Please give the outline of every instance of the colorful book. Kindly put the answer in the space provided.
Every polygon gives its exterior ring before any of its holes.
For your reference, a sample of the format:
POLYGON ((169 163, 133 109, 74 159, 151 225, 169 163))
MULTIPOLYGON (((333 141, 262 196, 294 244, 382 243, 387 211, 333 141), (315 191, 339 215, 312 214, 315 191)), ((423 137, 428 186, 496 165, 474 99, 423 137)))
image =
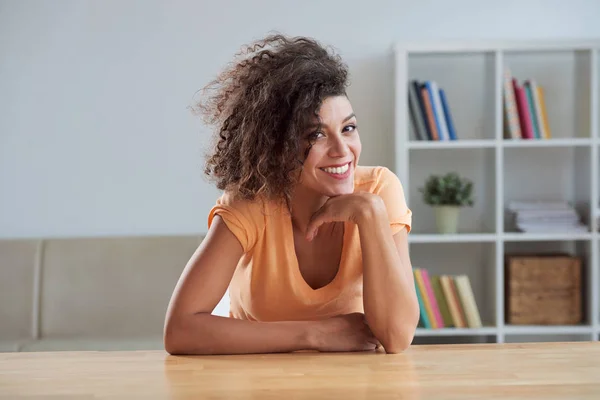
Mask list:
POLYGON ((530 81, 526 81, 524 85, 525 90, 526 94, 528 107, 534 134, 534 138, 539 139, 541 138, 538 121, 537 121, 535 104, 532 92, 531 83, 530 81))
POLYGON ((413 84, 412 80, 408 85, 409 89, 409 110, 414 133, 417 140, 428 140, 428 135, 427 131, 425 127, 426 122, 419 103, 419 96, 417 90, 413 84))
POLYGON ((439 94, 439 88, 436 82, 429 80, 424 83, 429 95, 431 101, 433 114, 434 116, 436 127, 438 132, 439 140, 444 141, 449 140, 449 135, 439 94))
POLYGON ((535 137, 531 120, 529 113, 529 107, 527 98, 524 87, 513 81, 514 83, 515 90, 520 121, 521 121, 522 134, 523 139, 532 139, 535 137))
MULTIPOLYGON (((416 275, 415 278, 415 285, 416 293, 420 311, 419 324, 421 326, 424 328, 431 329, 432 327, 429 318, 427 314, 426 307, 420 290, 417 282, 416 275)), ((414 270, 413 275, 414 277, 414 270)))
POLYGON ((442 288, 449 305, 450 310, 455 327, 460 328, 467 328, 466 320, 464 316, 458 295, 456 291, 452 277, 447 275, 442 275, 441 280, 442 288))
POLYGON ((434 275, 430 277, 432 286, 444 323, 444 327, 453 327, 454 323, 449 309, 448 301, 447 301, 442 288, 440 276, 434 275))
POLYGON ((439 90, 439 94, 442 105, 443 110, 447 126, 450 140, 457 140, 457 136, 454 125, 448 102, 446 96, 445 92, 441 87, 439 90))
POLYGON ((429 299, 432 311, 438 328, 443 328, 445 327, 444 323, 439 307, 431 282, 428 271, 426 269, 422 269, 420 272, 422 276, 427 295, 429 299))
POLYGON ((507 138, 518 139, 523 137, 520 124, 515 92, 513 85, 514 83, 510 69, 506 68, 504 72, 503 87, 504 95, 503 97, 505 130, 507 138))
POLYGON ((428 123, 427 116, 426 108, 425 106, 424 99, 421 93, 421 89, 422 85, 416 80, 411 81, 411 85, 413 88, 416 95, 420 111, 420 114, 424 124, 425 132, 426 130, 428 140, 433 140, 431 129, 428 123))
POLYGON ((429 322, 430 322, 431 328, 436 329, 438 328, 437 322, 434 315, 431 305, 430 300, 427 294, 427 291, 425 287, 420 268, 415 268, 413 271, 415 278, 417 282, 418 289, 420 290, 421 295, 425 308, 429 322))
POLYGON ((538 113, 538 122, 539 120, 542 127, 543 137, 547 139, 551 138, 550 128, 548 122, 547 114, 544 96, 544 91, 542 86, 535 84, 535 97, 538 113))
POLYGON ((469 328, 478 328, 482 327, 479 311, 477 307, 468 276, 464 275, 459 275, 454 278, 456 286, 458 289, 459 295, 467 320, 467 324, 469 328))
POLYGON ((431 140, 435 141, 440 140, 437 127, 435 122, 435 118, 433 112, 431 100, 427 89, 423 85, 421 88, 421 94, 423 102, 425 109, 425 113, 427 121, 427 126, 428 124, 431 134, 431 140))

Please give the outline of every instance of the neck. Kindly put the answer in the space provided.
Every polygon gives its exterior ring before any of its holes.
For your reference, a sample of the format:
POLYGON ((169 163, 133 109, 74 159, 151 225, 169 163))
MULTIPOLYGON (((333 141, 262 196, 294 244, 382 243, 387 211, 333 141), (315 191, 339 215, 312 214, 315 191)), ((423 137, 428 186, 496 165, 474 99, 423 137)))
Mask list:
POLYGON ((292 195, 291 204, 291 216, 293 227, 303 233, 305 233, 311 218, 316 211, 319 210, 328 199, 328 197, 318 193, 311 191, 300 186, 298 186, 292 195))

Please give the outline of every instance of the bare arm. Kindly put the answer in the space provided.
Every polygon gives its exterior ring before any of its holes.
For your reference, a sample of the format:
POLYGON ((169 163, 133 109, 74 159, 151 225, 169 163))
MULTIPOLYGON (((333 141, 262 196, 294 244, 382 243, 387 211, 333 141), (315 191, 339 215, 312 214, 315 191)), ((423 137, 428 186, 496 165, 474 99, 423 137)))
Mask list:
POLYGON ((308 348, 307 337, 308 323, 301 322, 260 323, 210 315, 226 291, 238 262, 243 253, 242 246, 228 228, 221 218, 217 216, 207 235, 186 266, 176 286, 167 310, 164 334, 164 342, 166 351, 172 354, 230 354, 284 352, 299 350, 308 348))
POLYGON ((366 319, 372 331, 381 342, 387 352, 396 353, 404 350, 411 344, 419 317, 419 310, 409 253, 406 227, 393 236, 385 209, 385 204, 379 198, 373 197, 371 207, 365 207, 363 212, 358 221, 359 231, 363 257, 363 300, 366 319))
POLYGON ((381 196, 365 193, 357 193, 330 198, 313 216, 306 232, 308 241, 313 239, 321 224, 336 221, 352 221, 358 225, 363 261, 363 302, 366 320, 371 330, 389 354, 401 352, 411 344, 419 317, 419 309, 408 251, 407 233, 405 229, 393 236, 390 226, 386 206, 381 196))
POLYGON ((288 352, 302 350, 346 351, 372 349, 374 340, 361 316, 350 316, 320 321, 309 321, 255 322, 210 315, 226 291, 239 260, 243 253, 242 247, 221 218, 216 216, 207 235, 186 266, 176 286, 167 310, 164 332, 164 340, 165 350, 171 354, 232 354, 288 352))

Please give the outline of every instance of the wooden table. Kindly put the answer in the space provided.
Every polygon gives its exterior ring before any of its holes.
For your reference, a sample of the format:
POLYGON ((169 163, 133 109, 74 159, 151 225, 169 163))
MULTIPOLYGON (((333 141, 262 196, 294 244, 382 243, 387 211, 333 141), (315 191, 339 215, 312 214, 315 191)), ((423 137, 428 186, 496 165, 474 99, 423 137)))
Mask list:
POLYGON ((390 355, 372 352, 347 354, 302 353, 234 356, 170 356, 163 351, 108 352, 0 353, 0 399, 33 396, 60 398, 205 398, 290 399, 305 398, 373 399, 382 398, 421 399, 480 399, 503 398, 572 399, 600 399, 600 342, 577 343, 437 345, 415 345, 402 354, 390 355))

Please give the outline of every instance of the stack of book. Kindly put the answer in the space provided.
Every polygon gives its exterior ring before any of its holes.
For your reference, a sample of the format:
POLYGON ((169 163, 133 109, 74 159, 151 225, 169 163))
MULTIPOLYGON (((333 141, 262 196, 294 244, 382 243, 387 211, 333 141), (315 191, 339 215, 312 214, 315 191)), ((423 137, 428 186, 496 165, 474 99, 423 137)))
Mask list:
POLYGON ((583 233, 588 231, 587 226, 582 223, 579 215, 575 209, 568 202, 562 201, 513 201, 508 204, 508 210, 512 213, 515 224, 518 231, 532 233, 545 233, 549 232, 572 233, 583 233))
POLYGON ((483 326, 468 276, 464 275, 453 276, 445 275, 430 275, 426 268, 413 268, 415 282, 420 311, 419 327, 431 329, 438 329, 447 327, 464 328, 478 328, 483 326))
POLYGON ((422 82, 415 80, 411 80, 408 85, 409 87, 408 94, 409 110, 411 125, 416 140, 433 140, 438 141, 457 140, 457 137, 449 107, 447 97, 445 91, 434 81, 429 80, 422 82))
POLYGON ((510 139, 547 139, 551 138, 551 132, 547 117, 546 104, 544 96, 544 89, 534 80, 530 79, 521 84, 512 75, 510 68, 505 68, 503 80, 504 137, 510 139))

